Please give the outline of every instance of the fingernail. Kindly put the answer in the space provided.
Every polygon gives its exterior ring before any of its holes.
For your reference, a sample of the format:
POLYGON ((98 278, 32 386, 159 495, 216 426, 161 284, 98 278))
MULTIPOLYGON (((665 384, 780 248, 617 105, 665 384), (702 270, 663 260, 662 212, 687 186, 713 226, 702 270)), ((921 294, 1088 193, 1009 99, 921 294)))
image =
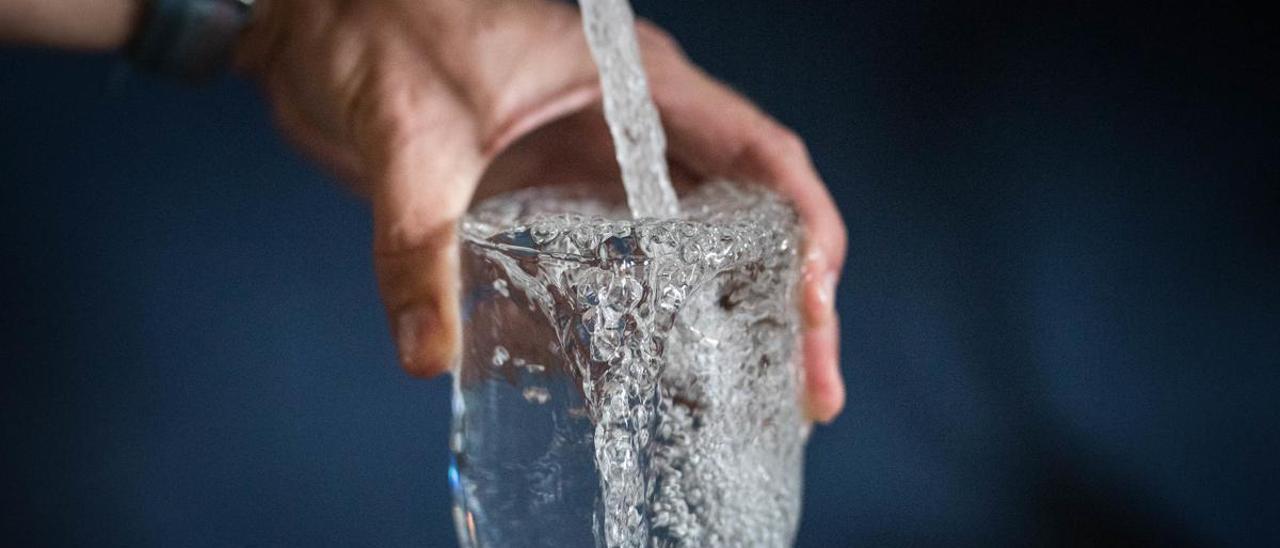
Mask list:
POLYGON ((407 368, 411 368, 416 359, 419 348, 419 339, 421 335, 423 326, 426 322, 425 312, 418 308, 412 308, 398 314, 396 322, 396 341, 401 364, 407 368))
POLYGON ((804 304, 806 325, 810 328, 818 327, 826 324, 834 316, 835 310, 834 301, 837 278, 834 273, 814 274, 820 277, 815 280, 810 277, 806 282, 805 292, 807 296, 804 304))
POLYGON ((823 406, 810 409, 810 417, 820 424, 826 425, 830 424, 837 418, 845 403, 846 395, 846 390, 843 376, 839 368, 838 358, 831 367, 835 370, 835 381, 830 390, 824 397, 823 406))
POLYGON ((834 273, 827 273, 821 280, 818 287, 818 298, 820 303, 830 310, 834 310, 834 294, 837 278, 834 273))
POLYGON ((820 402, 809 400, 806 401, 805 410, 807 419, 820 425, 829 425, 838 417, 840 411, 843 406, 843 395, 836 397, 838 403, 828 402, 820 402))
POLYGON ((805 351, 811 358, 819 361, 806 363, 806 395, 805 406, 808 417, 820 424, 828 424, 834 420, 844 406, 846 395, 843 375, 839 365, 840 356, 839 323, 838 316, 833 315, 829 324, 812 331, 806 336, 805 351))
POLYGON ((825 269, 826 262, 824 253, 814 245, 804 256, 805 269, 807 272, 816 273, 825 269))

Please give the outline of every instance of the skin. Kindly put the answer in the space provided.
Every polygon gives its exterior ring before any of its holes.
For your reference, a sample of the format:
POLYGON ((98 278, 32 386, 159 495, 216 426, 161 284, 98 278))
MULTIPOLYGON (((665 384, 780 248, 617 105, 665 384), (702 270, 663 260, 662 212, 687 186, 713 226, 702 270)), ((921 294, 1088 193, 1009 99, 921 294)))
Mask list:
MULTIPOLYGON (((575 8, 552 0, 261 0, 236 53, 236 70, 259 83, 285 136, 371 201, 374 220, 374 266, 404 369, 424 378, 448 371, 459 350, 457 223, 473 199, 542 181, 587 182, 615 181, 619 178, 602 113, 597 79, 575 8)), ((811 418, 830 422, 843 406, 845 394, 838 366, 838 322, 832 297, 845 256, 846 230, 834 203, 815 170, 801 139, 689 62, 674 41, 660 29, 642 21, 638 31, 651 89, 666 128, 671 171, 679 183, 718 177, 768 184, 793 201, 806 228, 803 299, 805 400, 811 418)), ((0 0, 0 40, 72 49, 109 50, 122 46, 137 19, 137 3, 127 0, 0 0)))

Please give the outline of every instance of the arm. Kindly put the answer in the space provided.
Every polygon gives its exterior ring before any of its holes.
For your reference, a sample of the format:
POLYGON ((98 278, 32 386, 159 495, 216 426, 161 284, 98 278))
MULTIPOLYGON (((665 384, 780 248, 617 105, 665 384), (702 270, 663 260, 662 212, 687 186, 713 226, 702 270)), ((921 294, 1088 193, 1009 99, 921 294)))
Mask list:
MULTIPOLYGON (((445 372, 459 350, 457 223, 474 197, 544 180, 605 180, 616 177, 611 143, 600 112, 598 78, 588 53, 577 10, 565 3, 542 0, 383 0, 376 2, 343 2, 336 0, 272 0, 264 2, 240 49, 239 66, 263 86, 287 135, 370 197, 374 216, 374 266, 404 367, 412 373, 427 376, 445 372)), ((652 25, 641 23, 640 40, 654 98, 665 120, 672 169, 698 180, 720 176, 769 183, 794 201, 807 229, 804 351, 809 414, 817 420, 831 420, 843 405, 844 391, 838 368, 838 325, 831 296, 846 253, 843 221, 798 137, 729 89, 693 66, 669 37, 652 25)))
POLYGON ((0 0, 0 43, 21 44, 74 50, 105 51, 121 48, 130 36, 140 10, 140 2, 133 0, 0 0))
MULTIPOLYGON (((374 266, 404 368, 424 377, 444 372, 459 350, 457 223, 474 197, 543 180, 603 180, 616 177, 608 131, 603 128, 597 75, 587 50, 577 11, 569 4, 546 0, 269 0, 257 2, 257 11, 236 52, 238 70, 260 84, 286 137, 371 199, 374 219, 374 266)), ((674 170, 697 180, 719 176, 768 183, 793 200, 807 229, 804 352, 809 413, 817 420, 831 420, 843 405, 844 389, 838 367, 838 322, 831 297, 845 254, 845 227, 800 138, 691 64, 671 39, 652 25, 641 24, 640 37, 654 97, 667 125, 668 153, 674 170)), ((81 50, 111 50, 126 44, 142 3, 137 0, 0 0, 0 41, 81 50)))

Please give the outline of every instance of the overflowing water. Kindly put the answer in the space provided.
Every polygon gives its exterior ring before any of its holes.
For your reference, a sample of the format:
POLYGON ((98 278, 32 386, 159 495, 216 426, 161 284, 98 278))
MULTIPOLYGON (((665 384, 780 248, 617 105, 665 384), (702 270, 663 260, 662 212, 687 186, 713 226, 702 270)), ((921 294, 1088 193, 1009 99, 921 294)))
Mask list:
POLYGON ((759 187, 720 182, 702 185, 679 202, 668 178, 661 124, 649 93, 636 42, 633 15, 626 0, 581 0, 586 34, 601 75, 605 109, 626 191, 626 204, 605 197, 600 187, 552 187, 529 189, 492 198, 476 206, 462 224, 462 264, 465 287, 463 358, 455 374, 452 479, 460 540, 467 547, 545 546, 654 547, 787 546, 792 540, 799 514, 803 450, 809 427, 798 407, 796 288, 800 239, 796 214, 784 201, 759 187))
POLYGON ((503 195, 478 205, 463 225, 463 273, 467 288, 463 362, 456 377, 454 443, 461 531, 466 546, 787 546, 793 535, 799 507, 801 462, 807 426, 797 407, 795 286, 798 277, 796 216, 786 204, 764 189, 712 182, 686 196, 680 218, 631 220, 621 205, 605 203, 588 189, 551 187, 503 195))
POLYGON ((598 68, 604 100, 604 108, 633 218, 663 218, 676 216, 679 211, 677 196, 671 185, 665 158, 665 137, 657 110, 651 98, 635 33, 634 15, 627 0, 580 0, 583 23, 589 46, 598 68))

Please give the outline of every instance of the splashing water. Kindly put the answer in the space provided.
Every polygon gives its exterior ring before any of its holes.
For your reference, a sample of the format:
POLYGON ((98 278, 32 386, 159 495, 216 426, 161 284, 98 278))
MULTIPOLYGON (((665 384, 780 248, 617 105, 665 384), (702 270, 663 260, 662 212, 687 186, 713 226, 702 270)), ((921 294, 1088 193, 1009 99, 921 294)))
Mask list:
POLYGON ((455 394, 455 468, 459 475, 458 502, 463 546, 573 546, 643 547, 785 546, 792 540, 799 511, 803 446, 808 427, 797 406, 795 285, 798 277, 796 214, 774 195, 754 187, 712 182, 688 195, 680 218, 632 220, 585 189, 542 188, 500 196, 478 205, 463 225, 463 268, 468 290, 463 359, 455 394))
POLYGON ((466 294, 462 363, 455 372, 451 478, 459 536, 462 546, 777 547, 791 543, 799 516, 804 442, 809 428, 798 407, 796 286, 799 276, 799 231, 795 212, 778 197, 760 188, 722 182, 705 184, 678 202, 665 163, 665 138, 641 62, 633 14, 627 0, 580 0, 585 34, 599 70, 605 110, 626 193, 626 210, 587 187, 529 189, 492 198, 476 206, 462 224, 462 263, 466 294))
POLYGON ((584 29, 600 75, 605 111, 633 218, 667 218, 679 215, 679 205, 669 177, 665 156, 665 136, 657 110, 651 98, 636 38, 634 16, 627 0, 580 0, 584 29))

